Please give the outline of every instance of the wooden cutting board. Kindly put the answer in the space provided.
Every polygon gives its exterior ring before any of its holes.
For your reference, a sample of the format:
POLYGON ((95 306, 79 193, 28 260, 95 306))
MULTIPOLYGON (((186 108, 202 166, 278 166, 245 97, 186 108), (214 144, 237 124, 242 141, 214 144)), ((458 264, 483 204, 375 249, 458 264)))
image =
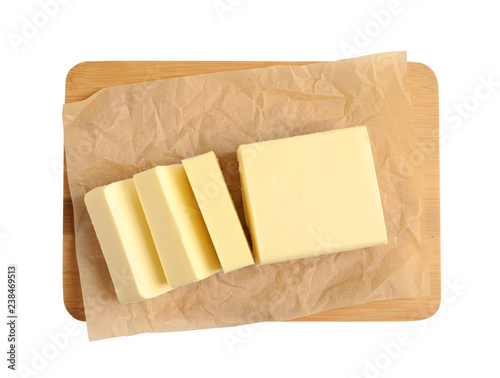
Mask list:
MULTIPOLYGON (((425 234, 430 257, 431 296, 415 298, 373 302, 350 307, 331 310, 297 319, 301 321, 399 321, 424 319, 433 315, 439 307, 441 295, 440 228, 439 146, 438 135, 439 127, 438 83, 432 70, 424 64, 409 62, 408 67, 408 87, 411 97, 417 142, 422 147, 415 159, 423 163, 425 192, 424 205, 425 234)), ((69 103, 84 100, 102 88, 119 85, 167 78, 223 71, 257 68, 280 64, 302 65, 315 62, 240 62, 200 61, 123 61, 119 62, 86 62, 78 64, 70 70, 67 76, 65 101, 69 103)), ((63 277, 64 303, 69 313, 78 320, 85 320, 85 316, 79 274, 76 257, 73 210, 65 164, 64 171, 63 247, 63 277)))

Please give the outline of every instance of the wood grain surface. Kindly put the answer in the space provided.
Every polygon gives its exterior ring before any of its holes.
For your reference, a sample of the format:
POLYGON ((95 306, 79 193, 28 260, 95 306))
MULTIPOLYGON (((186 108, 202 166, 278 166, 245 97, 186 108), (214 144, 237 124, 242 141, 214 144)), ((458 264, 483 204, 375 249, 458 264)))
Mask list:
MULTIPOLYGON (((417 320, 428 318, 438 310, 441 296, 440 229, 439 146, 439 113, 437 80, 432 70, 424 64, 409 62, 408 67, 408 87, 411 97, 418 149, 411 163, 417 165, 422 164, 424 171, 424 208, 425 232, 430 262, 431 295, 426 297, 381 301, 327 311, 295 319, 301 321, 394 321, 417 320)), ((280 64, 302 65, 314 62, 245 62, 193 61, 122 61, 120 62, 83 62, 72 68, 67 75, 65 101, 69 103, 85 99, 105 87, 182 76, 186 76, 214 72, 264 67, 280 64)), ((69 190, 65 163, 64 172, 63 245, 63 278, 64 302, 67 310, 76 319, 85 321, 85 315, 75 249, 73 209, 69 190)))

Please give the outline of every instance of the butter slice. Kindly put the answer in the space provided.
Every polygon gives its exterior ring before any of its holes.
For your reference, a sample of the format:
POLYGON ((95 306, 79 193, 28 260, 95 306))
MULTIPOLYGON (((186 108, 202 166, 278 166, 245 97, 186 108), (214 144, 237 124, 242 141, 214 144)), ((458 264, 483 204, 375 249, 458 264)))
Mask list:
POLYGON ((183 165, 199 206, 224 272, 230 272, 254 264, 253 258, 247 240, 224 178, 216 155, 212 151, 182 161, 183 165))
POLYGON ((252 238, 254 255, 257 263, 265 264, 387 244, 387 236, 374 163, 366 126, 348 128, 245 145, 238 148, 238 157, 246 219, 252 238))
POLYGON ((104 256, 119 302, 128 303, 157 296, 170 290, 154 245, 133 181, 129 179, 93 189, 85 195, 84 199, 104 256))
POLYGON ((203 279, 221 270, 221 266, 206 226, 182 164, 176 164, 167 166, 160 166, 134 175, 133 179, 157 249, 159 257, 169 284, 174 288, 203 279))

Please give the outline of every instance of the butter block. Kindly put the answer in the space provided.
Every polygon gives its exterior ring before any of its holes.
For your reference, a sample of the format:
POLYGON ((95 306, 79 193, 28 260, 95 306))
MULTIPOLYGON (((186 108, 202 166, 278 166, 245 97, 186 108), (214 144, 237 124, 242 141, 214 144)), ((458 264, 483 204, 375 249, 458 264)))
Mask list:
POLYGON ((265 264, 387 244, 387 234, 371 148, 366 126, 359 126, 239 146, 238 157, 246 219, 252 238, 254 256, 258 264, 265 264))
POLYGON ((177 164, 166 166, 160 166, 134 175, 133 179, 162 265, 169 284, 174 288, 203 279, 221 270, 221 266, 206 226, 182 164, 177 164))
POLYGON ((119 301, 123 303, 129 303, 157 296, 171 290, 164 273, 132 179, 129 179, 93 189, 85 195, 84 200, 102 250, 119 301))
POLYGON ((255 263, 254 262, 250 248, 224 178, 216 155, 212 151, 192 158, 182 160, 182 163, 195 196, 224 272, 230 272, 255 263))

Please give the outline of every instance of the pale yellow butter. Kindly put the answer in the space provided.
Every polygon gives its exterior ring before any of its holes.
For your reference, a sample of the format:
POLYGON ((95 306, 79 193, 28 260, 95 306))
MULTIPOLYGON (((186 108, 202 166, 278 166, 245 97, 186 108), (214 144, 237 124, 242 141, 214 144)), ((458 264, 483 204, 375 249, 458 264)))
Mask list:
POLYGON ((246 219, 252 238, 254 255, 257 263, 264 264, 368 247, 387 243, 387 234, 373 159, 366 126, 348 128, 239 146, 238 157, 246 219))
POLYGON ((133 179, 163 267, 167 280, 172 287, 177 287, 203 279, 221 270, 221 266, 206 226, 182 164, 176 164, 168 166, 160 166, 134 175, 133 179))
POLYGON ((124 303, 135 302, 140 300, 155 297, 172 289, 168 284, 155 248, 133 181, 129 180, 116 182, 107 186, 96 188, 87 193, 84 199, 109 270, 118 299, 124 303))
POLYGON ((201 211, 224 272, 230 272, 255 263, 253 259, 248 243, 224 178, 216 155, 212 152, 181 160, 201 211))

